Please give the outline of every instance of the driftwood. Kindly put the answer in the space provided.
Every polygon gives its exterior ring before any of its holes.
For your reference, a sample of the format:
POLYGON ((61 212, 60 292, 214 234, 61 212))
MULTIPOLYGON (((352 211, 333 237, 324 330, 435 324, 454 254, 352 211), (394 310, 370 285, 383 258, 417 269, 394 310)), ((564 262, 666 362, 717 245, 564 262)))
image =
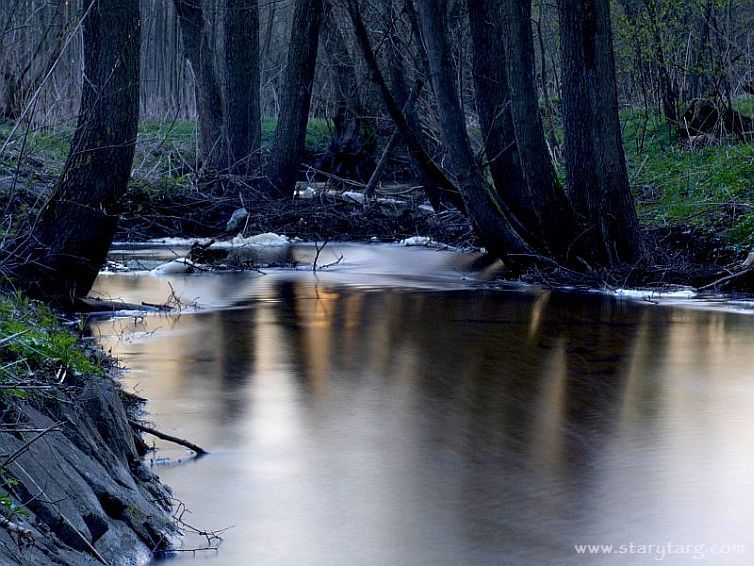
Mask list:
POLYGON ((167 434, 156 429, 133 420, 129 420, 129 424, 136 430, 150 434, 156 437, 185 447, 191 450, 199 456, 208 454, 207 451, 195 444, 194 444, 187 440, 167 434))

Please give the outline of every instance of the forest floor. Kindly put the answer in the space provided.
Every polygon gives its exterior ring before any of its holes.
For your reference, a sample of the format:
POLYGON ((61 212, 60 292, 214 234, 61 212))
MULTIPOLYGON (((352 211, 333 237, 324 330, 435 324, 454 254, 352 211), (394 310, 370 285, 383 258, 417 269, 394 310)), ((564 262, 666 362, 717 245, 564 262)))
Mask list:
MULTIPOLYGON (((163 237, 207 237, 223 239, 237 235, 226 233, 226 223, 236 209, 244 207, 250 212, 242 227, 245 235, 273 232, 308 241, 394 241, 412 236, 427 236, 436 241, 461 248, 479 245, 467 219, 455 211, 432 212, 417 189, 411 187, 406 156, 396 155, 376 204, 364 203, 360 197, 364 182, 323 176, 312 168, 298 190, 315 189, 285 203, 260 198, 242 179, 229 177, 204 183, 195 159, 196 131, 194 122, 177 121, 166 123, 146 121, 141 126, 132 179, 121 214, 118 240, 139 241, 163 237)), ((754 145, 728 142, 697 148, 671 141, 667 125, 655 117, 646 118, 643 112, 622 112, 627 163, 639 214, 646 236, 648 258, 644 263, 625 270, 594 273, 586 277, 555 266, 525 274, 524 279, 560 284, 660 287, 670 285, 703 286, 741 271, 741 265, 751 249, 754 233, 754 145)), ((28 212, 38 206, 63 166, 73 127, 11 132, 10 126, 1 126, 0 139, 9 141, 0 166, 0 207, 5 208, 5 234, 20 230, 28 212)), ((330 134, 325 120, 311 120, 307 136, 306 163, 314 164, 326 150, 330 134)), ((726 281, 728 288, 754 289, 753 278, 747 274, 726 281)), ((263 124, 263 143, 270 140, 275 124, 269 118, 263 124)), ((743 101, 742 112, 752 114, 752 101, 743 101)))

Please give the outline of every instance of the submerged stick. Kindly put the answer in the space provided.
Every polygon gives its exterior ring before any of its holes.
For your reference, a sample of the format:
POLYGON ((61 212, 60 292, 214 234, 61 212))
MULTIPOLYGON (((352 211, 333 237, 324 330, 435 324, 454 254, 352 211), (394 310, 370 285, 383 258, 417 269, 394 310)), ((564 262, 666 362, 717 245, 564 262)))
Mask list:
POLYGON ((194 444, 187 440, 167 434, 156 429, 133 420, 129 420, 130 425, 135 429, 142 432, 148 433, 156 437, 185 447, 193 451, 199 456, 208 454, 207 451, 195 444, 194 444))

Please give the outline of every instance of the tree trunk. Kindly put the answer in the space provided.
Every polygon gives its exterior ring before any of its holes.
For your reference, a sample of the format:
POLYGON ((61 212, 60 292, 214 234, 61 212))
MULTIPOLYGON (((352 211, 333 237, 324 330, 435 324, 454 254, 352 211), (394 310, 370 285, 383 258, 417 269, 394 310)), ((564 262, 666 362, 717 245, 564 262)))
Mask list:
POLYGON ((584 226, 594 253, 594 261, 611 265, 638 260, 643 254, 643 246, 637 218, 628 180, 619 119, 608 0, 558 0, 561 43, 561 63, 563 68, 562 105, 565 136, 565 160, 569 197, 584 226))
POLYGON ((245 174, 254 168, 261 141, 260 79, 259 38, 259 21, 258 0, 225 0, 224 30, 226 83, 225 88, 225 118, 230 170, 235 173, 245 174))
POLYGON ((293 196, 299 165, 303 157, 317 54, 321 17, 323 10, 323 0, 296 0, 283 87, 281 97, 281 109, 266 169, 268 188, 271 196, 288 197, 293 196))
POLYGON ((200 0, 174 0, 174 5, 178 16, 185 55, 190 64, 194 74, 196 99, 199 127, 199 153, 204 165, 221 171, 226 168, 226 153, 223 136, 223 113, 222 94, 215 67, 213 49, 209 30, 205 18, 200 0))
POLYGON ((526 231, 523 226, 517 226, 520 232, 512 224, 515 220, 507 206, 484 179, 476 162, 468 137, 465 118, 460 102, 456 85, 454 64, 449 44, 445 19, 448 3, 444 0, 418 0, 417 5, 422 32, 422 38, 427 54, 430 71, 430 77, 438 103, 440 127, 453 171, 470 217, 480 238, 492 253, 504 258, 509 258, 513 255, 528 255, 533 253, 532 248, 523 239, 521 233, 526 231))
POLYGON ((654 52, 656 60, 663 114, 668 122, 669 133, 672 139, 677 129, 677 97, 676 90, 669 72, 666 55, 660 31, 657 10, 657 5, 655 0, 643 0, 644 5, 649 17, 650 30, 652 42, 652 48, 654 52))
POLYGON ((499 3, 503 17, 508 79, 510 90, 511 112, 522 170, 526 183, 529 209, 536 219, 539 230, 538 234, 554 256, 563 259, 572 252, 578 232, 573 209, 557 178, 546 143, 535 77, 534 47, 531 23, 531 2, 515 0, 503 0, 499 3))
POLYGON ((140 25, 138 0, 97 0, 84 20, 83 27, 85 57, 83 89, 77 128, 65 166, 49 200, 44 206, 30 236, 10 257, 11 271, 19 287, 31 296, 62 308, 72 308, 77 298, 87 295, 106 257, 116 228, 119 201, 126 191, 134 155, 139 111, 139 77, 140 25))
POLYGON ((345 178, 364 178, 366 172, 362 170, 366 160, 371 162, 371 155, 366 154, 362 134, 362 107, 358 82, 353 61, 333 8, 327 1, 323 23, 322 47, 326 56, 333 89, 333 100, 335 108, 332 118, 333 126, 330 145, 325 156, 318 162, 318 168, 326 170, 345 178))
MULTIPOLYGON (((371 46, 367 30, 360 13, 358 0, 347 0, 348 11, 353 24, 355 34, 364 59, 381 94, 386 108, 397 129, 408 147, 412 160, 421 171, 432 187, 443 193, 443 198, 450 202, 460 210, 465 210, 465 205, 457 188, 443 172, 425 151, 416 133, 401 110, 389 88, 371 46)), ((432 201, 433 206, 438 206, 432 201)))
POLYGON ((499 0, 467 0, 473 50, 473 73, 477 111, 491 176, 496 190, 509 205, 513 213, 524 223, 534 225, 535 219, 521 167, 511 112, 508 79, 506 68, 506 54, 502 44, 503 34, 499 0))

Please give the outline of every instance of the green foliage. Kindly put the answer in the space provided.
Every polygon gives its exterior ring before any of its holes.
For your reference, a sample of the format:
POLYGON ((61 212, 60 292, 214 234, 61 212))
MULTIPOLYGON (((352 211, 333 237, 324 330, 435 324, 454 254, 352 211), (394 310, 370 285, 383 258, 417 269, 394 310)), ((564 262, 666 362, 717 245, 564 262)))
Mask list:
POLYGON ((750 202, 754 202, 754 144, 726 143, 694 149, 678 143, 671 143, 667 124, 659 115, 649 116, 642 151, 638 142, 645 119, 640 111, 625 111, 622 115, 627 162, 632 183, 636 190, 637 203, 642 220, 648 224, 687 223, 695 227, 721 233, 733 245, 751 247, 754 231, 754 219, 751 214, 750 202))
MULTIPOLYGON (((49 383, 54 377, 61 368, 76 375, 102 375, 103 371, 98 362, 90 358, 80 346, 78 336, 62 327, 54 312, 39 303, 31 301, 19 295, 14 296, 0 295, 0 335, 4 338, 15 337, 0 345, 0 383, 12 383, 31 380, 49 383)), ((21 397, 23 392, 19 390, 3 390, 3 393, 21 397)))

